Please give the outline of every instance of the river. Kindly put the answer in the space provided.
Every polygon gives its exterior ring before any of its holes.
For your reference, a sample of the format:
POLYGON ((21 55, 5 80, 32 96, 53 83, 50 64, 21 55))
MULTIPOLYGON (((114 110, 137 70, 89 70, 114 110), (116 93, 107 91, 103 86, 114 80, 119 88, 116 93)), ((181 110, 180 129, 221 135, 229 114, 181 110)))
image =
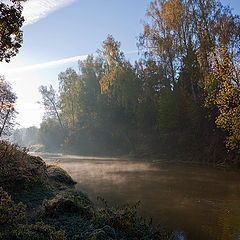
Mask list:
POLYGON ((51 154, 53 155, 40 154, 47 163, 57 163, 69 173, 77 183, 76 188, 86 193, 92 201, 96 201, 97 196, 101 196, 108 201, 110 205, 130 203, 141 201, 140 214, 148 219, 152 218, 155 225, 159 224, 175 231, 181 240, 231 240, 240 239, 240 173, 237 171, 213 169, 213 168, 196 165, 159 162, 138 161, 116 158, 87 157, 83 157, 71 155, 51 154))

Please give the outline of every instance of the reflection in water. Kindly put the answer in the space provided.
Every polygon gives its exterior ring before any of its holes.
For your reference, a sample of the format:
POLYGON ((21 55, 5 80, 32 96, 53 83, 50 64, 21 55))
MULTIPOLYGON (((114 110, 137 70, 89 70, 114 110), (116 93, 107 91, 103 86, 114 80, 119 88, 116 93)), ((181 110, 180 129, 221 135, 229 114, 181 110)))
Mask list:
POLYGON ((213 239, 225 240, 232 239, 240 239, 240 216, 239 201, 234 201, 232 202, 227 202, 225 203, 223 208, 220 210, 216 224, 216 226, 208 229, 210 237, 211 235, 213 239))
POLYGON ((153 222, 161 224, 171 229, 175 229, 181 237, 180 239, 197 240, 234 240, 240 239, 240 176, 238 172, 217 170, 204 167, 161 163, 157 163, 130 161, 120 159, 83 157, 59 155, 53 156, 44 156, 48 163, 54 162, 58 159, 61 159, 60 165, 70 173, 74 180, 78 182, 77 187, 88 194, 90 198, 94 201, 99 194, 111 204, 116 204, 133 203, 141 200, 142 205, 140 211, 146 217, 153 217, 153 222))

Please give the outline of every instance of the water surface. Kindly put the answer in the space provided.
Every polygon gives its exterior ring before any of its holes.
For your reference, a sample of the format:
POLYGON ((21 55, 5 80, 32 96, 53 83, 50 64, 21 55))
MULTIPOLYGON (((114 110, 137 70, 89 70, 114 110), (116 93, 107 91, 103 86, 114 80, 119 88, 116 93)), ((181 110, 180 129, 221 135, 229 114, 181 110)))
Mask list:
POLYGON ((140 212, 147 218, 152 217, 154 224, 158 223, 171 229, 177 232, 182 236, 181 239, 194 240, 231 240, 240 239, 240 175, 238 171, 220 170, 210 168, 197 165, 177 164, 162 162, 155 162, 137 161, 114 158, 82 157, 70 155, 63 155, 42 155, 45 160, 49 163, 56 162, 70 174, 77 183, 77 188, 82 191, 87 193, 91 200, 96 201, 96 197, 100 195, 106 199, 111 205, 118 204, 141 202, 140 212))

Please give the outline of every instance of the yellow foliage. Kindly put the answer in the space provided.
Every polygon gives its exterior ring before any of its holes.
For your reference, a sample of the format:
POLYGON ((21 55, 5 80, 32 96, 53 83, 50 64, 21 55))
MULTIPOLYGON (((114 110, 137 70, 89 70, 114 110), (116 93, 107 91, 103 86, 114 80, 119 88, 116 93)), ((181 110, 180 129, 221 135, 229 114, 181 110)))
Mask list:
POLYGON ((207 90, 208 94, 206 101, 207 105, 213 105, 217 107, 218 111, 218 115, 215 121, 216 125, 221 128, 227 133, 226 142, 226 147, 230 150, 234 150, 240 153, 240 99, 239 76, 239 65, 238 61, 234 60, 227 50, 224 48, 220 48, 212 52, 211 59, 211 63, 212 71, 209 77, 206 82, 205 89, 207 90))

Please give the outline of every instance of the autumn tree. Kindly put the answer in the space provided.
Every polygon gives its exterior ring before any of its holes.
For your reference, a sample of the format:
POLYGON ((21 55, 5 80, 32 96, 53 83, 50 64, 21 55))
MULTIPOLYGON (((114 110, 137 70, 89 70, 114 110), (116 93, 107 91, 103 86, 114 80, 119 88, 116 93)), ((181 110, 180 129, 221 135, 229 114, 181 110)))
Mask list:
POLYGON ((196 50, 201 72, 203 76, 207 76, 209 69, 209 54, 213 48, 223 46, 229 48, 232 52, 239 53, 239 31, 240 21, 238 16, 234 16, 229 8, 222 6, 220 2, 213 0, 157 0, 151 2, 147 12, 148 20, 145 24, 144 29, 144 33, 140 36, 139 46, 143 48, 147 54, 153 55, 160 63, 164 68, 165 74, 173 86, 175 85, 181 65, 183 57, 186 56, 190 43, 193 47, 196 50))
POLYGON ((81 89, 82 85, 78 75, 74 69, 68 68, 65 72, 61 72, 58 76, 59 84, 59 94, 60 92, 59 100, 61 108, 61 113, 62 117, 67 124, 69 129, 70 128, 75 128, 77 120, 77 115, 80 111, 79 100, 79 91, 81 91, 81 89))
POLYGON ((108 112, 110 123, 109 125, 112 125, 112 131, 119 136, 123 137, 133 148, 133 144, 130 138, 130 134, 129 132, 133 129, 132 125, 136 123, 136 114, 139 102, 138 99, 140 91, 140 82, 137 76, 136 71, 129 61, 126 60, 124 54, 120 48, 120 42, 116 41, 111 35, 103 42, 102 49, 100 52, 100 56, 104 62, 104 72, 103 76, 100 80, 102 94, 106 96, 108 100, 108 112))
POLYGON ((216 116, 215 122, 218 127, 222 129, 226 132, 226 146, 229 150, 234 151, 240 153, 240 81, 239 60, 237 61, 234 59, 227 49, 223 47, 216 50, 211 54, 211 73, 206 81, 205 85, 205 89, 207 93, 206 105, 216 111, 217 111, 216 116))
MULTIPOLYGON (((21 29, 24 19, 22 15, 22 7, 21 3, 25 0, 10 0, 9 2, 5 2, 1 1, 0 4, 0 61, 4 61, 9 62, 11 57, 17 54, 22 42, 22 37, 23 37, 21 29)), ((14 106, 16 99, 16 95, 12 91, 10 84, 6 82, 3 76, 0 76, 0 138, 4 132, 5 135, 13 126, 16 112, 14 106)))
POLYGON ((186 51, 188 45, 188 41, 193 31, 193 18, 191 12, 192 9, 189 5, 188 1, 178 0, 158 0, 150 2, 150 6, 147 10, 147 14, 149 21, 145 23, 144 29, 144 33, 140 37, 139 46, 144 49, 147 55, 151 55, 155 57, 156 61, 163 66, 165 76, 168 80, 171 85, 174 86, 177 80, 177 72, 179 65, 181 61, 181 57, 186 51))
POLYGON ((13 128, 14 124, 14 120, 17 112, 16 112, 14 104, 15 104, 17 96, 16 98, 16 95, 12 91, 11 85, 7 82, 6 82, 4 77, 2 76, 0 76, 0 138, 3 134, 7 134, 13 128))
POLYGON ((22 8, 21 2, 26 1, 24 0, 10 0, 8 3, 1 1, 0 6, 0 61, 6 60, 4 61, 9 62, 11 57, 17 55, 18 51, 21 46, 23 39, 23 34, 21 28, 23 24, 24 20, 24 19, 22 15, 22 11, 23 7, 22 8))
POLYGON ((107 95, 112 103, 112 104, 116 104, 124 109, 127 114, 127 111, 131 112, 135 112, 138 102, 139 86, 139 82, 135 70, 129 61, 126 60, 124 54, 120 49, 120 42, 116 41, 112 36, 108 36, 107 40, 103 41, 103 48, 101 52, 101 56, 104 61, 104 73, 100 81, 101 89, 102 93, 107 95))

